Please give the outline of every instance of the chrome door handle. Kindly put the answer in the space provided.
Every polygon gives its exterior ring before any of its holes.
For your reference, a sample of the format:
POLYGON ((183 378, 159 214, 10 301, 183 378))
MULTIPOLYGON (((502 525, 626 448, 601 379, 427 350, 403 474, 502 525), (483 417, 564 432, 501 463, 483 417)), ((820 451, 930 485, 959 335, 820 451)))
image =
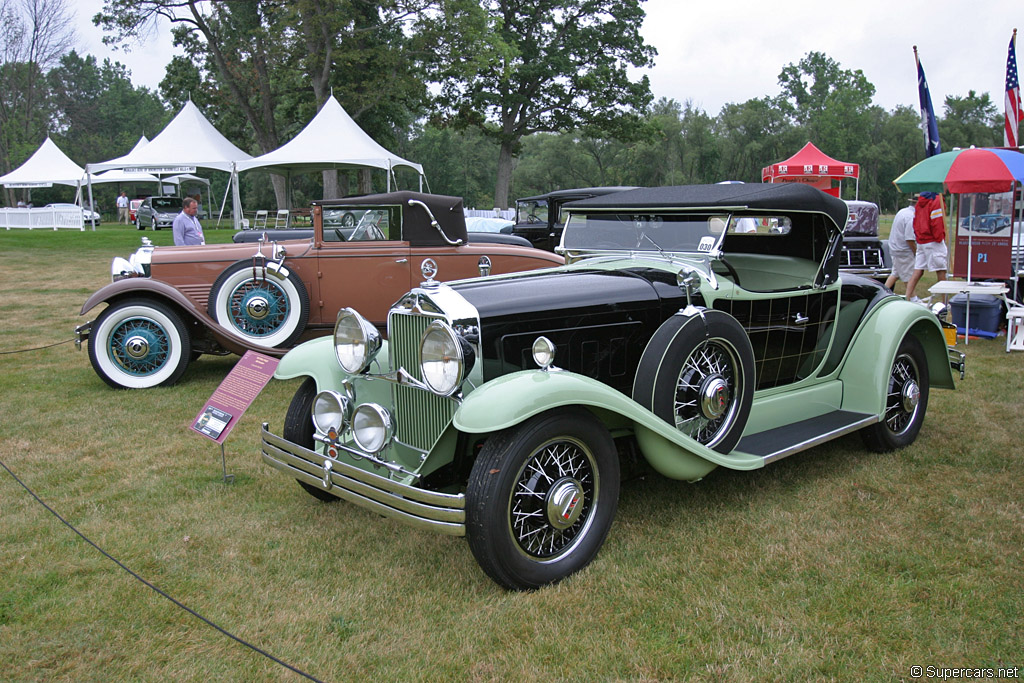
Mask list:
POLYGON ((407 263, 408 261, 407 257, 394 261, 399 264, 407 263))

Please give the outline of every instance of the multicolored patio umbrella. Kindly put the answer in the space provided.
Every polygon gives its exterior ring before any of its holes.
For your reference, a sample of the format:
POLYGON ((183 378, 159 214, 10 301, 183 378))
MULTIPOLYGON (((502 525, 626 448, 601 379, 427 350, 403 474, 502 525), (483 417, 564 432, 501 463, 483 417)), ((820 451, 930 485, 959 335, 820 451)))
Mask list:
MULTIPOLYGON (((930 191, 939 193, 946 191, 956 194, 971 194, 971 203, 966 215, 974 216, 974 193, 992 193, 1013 191, 1016 183, 1024 183, 1024 154, 1013 150, 990 148, 971 148, 941 153, 925 159, 907 170, 893 182, 900 191, 906 193, 930 191)), ((972 233, 968 231, 967 250, 967 280, 972 280, 972 233)))
POLYGON ((1006 192, 1011 190, 1014 182, 1024 182, 1024 154, 1013 150, 990 148, 970 148, 937 154, 916 164, 893 181, 900 192, 911 193, 924 191, 962 193, 993 192, 1006 192))

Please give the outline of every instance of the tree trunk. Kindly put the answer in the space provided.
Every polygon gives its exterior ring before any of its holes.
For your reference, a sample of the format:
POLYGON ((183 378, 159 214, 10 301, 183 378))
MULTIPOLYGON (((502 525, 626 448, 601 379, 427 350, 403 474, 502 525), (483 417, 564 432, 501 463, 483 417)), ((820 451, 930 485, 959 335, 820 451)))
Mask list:
POLYGON ((278 174, 271 173, 270 176, 278 209, 290 209, 290 198, 287 192, 287 180, 285 176, 278 174))
POLYGON ((372 192, 372 180, 371 169, 365 168, 363 169, 359 169, 358 174, 358 193, 363 194, 368 194, 372 192))
POLYGON ((339 180, 337 170, 332 169, 322 171, 323 185, 323 199, 339 198, 345 195, 339 194, 339 180))
POLYGON ((502 142, 500 149, 497 167, 497 175, 494 198, 494 207, 505 209, 509 208, 509 196, 513 166, 512 144, 509 142, 502 142))

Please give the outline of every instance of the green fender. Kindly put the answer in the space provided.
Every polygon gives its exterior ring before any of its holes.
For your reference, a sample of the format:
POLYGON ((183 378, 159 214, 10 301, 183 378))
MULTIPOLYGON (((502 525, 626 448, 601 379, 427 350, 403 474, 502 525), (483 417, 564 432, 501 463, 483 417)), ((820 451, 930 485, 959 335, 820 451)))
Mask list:
POLYGON ((579 374, 563 371, 526 370, 503 376, 487 383, 467 395, 454 415, 453 424, 460 431, 473 434, 490 433, 511 427, 547 410, 570 405, 587 407, 609 426, 631 425, 643 454, 655 469, 668 478, 692 481, 700 478, 719 465, 733 469, 748 470, 763 467, 763 458, 737 452, 723 454, 708 448, 684 435, 635 401, 616 390, 598 381, 579 374))
POLYGON ((880 306, 861 327, 852 343, 839 375, 844 387, 843 409, 882 416, 885 408, 885 391, 890 371, 900 343, 908 333, 917 337, 925 351, 931 388, 955 388, 943 333, 935 315, 920 305, 895 299, 880 306))
MULTIPOLYGON (((342 380, 352 377, 341 368, 336 358, 332 336, 314 339, 294 347, 282 358, 274 374, 275 379, 290 379, 302 376, 311 376, 316 382, 319 390, 340 388, 342 380)), ((388 357, 387 341, 383 341, 381 349, 371 367, 376 373, 380 367, 387 367, 388 357)))

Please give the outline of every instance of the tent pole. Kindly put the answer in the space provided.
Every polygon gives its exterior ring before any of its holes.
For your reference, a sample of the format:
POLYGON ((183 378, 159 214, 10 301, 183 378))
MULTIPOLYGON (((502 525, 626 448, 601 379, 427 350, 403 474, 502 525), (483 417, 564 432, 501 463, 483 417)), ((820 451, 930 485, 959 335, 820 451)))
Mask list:
POLYGON ((239 194, 238 175, 235 162, 232 162, 231 171, 231 185, 233 193, 233 218, 234 228, 236 231, 241 228, 242 208, 239 194))
MULTIPOLYGON (((91 174, 89 170, 89 166, 87 163, 86 168, 86 177, 88 185, 89 207, 90 211, 94 210, 93 209, 94 203, 93 195, 91 178, 91 174)), ((95 223, 93 223, 91 228, 95 231, 96 227, 95 223)), ((81 189, 79 184, 79 193, 81 189)))
POLYGON ((231 189, 231 182, 229 181, 226 185, 224 196, 221 203, 216 227, 219 228, 225 206, 228 193, 231 189))

